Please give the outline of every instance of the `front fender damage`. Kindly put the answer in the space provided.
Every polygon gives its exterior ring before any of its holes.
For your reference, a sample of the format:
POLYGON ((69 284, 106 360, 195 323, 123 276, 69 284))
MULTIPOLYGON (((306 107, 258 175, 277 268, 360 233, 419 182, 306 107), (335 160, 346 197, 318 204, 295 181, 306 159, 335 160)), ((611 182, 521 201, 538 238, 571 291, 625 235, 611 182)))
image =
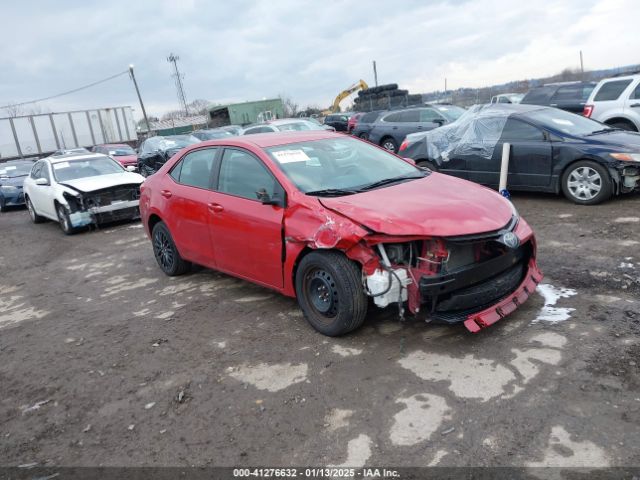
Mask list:
MULTIPOLYGON (((510 313, 525 301, 543 277, 536 264, 536 247, 534 234, 524 220, 514 220, 499 231, 465 237, 394 236, 375 232, 334 211, 305 204, 300 204, 288 210, 283 222, 283 230, 285 271, 295 273, 295 261, 305 249, 317 250, 332 249, 341 251, 362 267, 362 283, 365 293, 372 298, 377 306, 383 308, 392 303, 398 304, 399 317, 403 319, 405 306, 412 315, 426 310, 426 320, 448 323, 463 323, 471 332, 476 332, 510 313)), ((289 293, 295 296, 291 274, 289 293)))

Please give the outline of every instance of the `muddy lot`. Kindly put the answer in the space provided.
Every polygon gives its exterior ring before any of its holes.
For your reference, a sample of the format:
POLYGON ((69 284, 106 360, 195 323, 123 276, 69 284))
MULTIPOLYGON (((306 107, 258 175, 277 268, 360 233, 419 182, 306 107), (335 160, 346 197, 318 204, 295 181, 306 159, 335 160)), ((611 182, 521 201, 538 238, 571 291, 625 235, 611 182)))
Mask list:
POLYGON ((537 233, 544 284, 518 312, 477 335, 470 334, 461 326, 437 326, 414 318, 399 323, 394 308, 371 312, 363 328, 346 337, 333 339, 316 334, 304 321, 294 300, 204 268, 180 278, 167 278, 158 269, 140 223, 126 223, 66 238, 54 223, 31 225, 26 211, 19 209, 0 215, 0 464, 5 465, 85 466, 190 465, 508 466, 539 465, 586 466, 640 466, 640 195, 625 197, 594 207, 578 207, 557 196, 514 195, 514 203, 537 233))

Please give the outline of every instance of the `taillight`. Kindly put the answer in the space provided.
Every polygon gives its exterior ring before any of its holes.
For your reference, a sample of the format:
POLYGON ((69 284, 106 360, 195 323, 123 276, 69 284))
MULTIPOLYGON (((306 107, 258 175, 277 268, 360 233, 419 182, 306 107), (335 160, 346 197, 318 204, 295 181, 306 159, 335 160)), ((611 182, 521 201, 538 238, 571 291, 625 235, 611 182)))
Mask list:
POLYGON ((403 151, 404 150, 408 147, 409 143, 407 140, 404 140, 401 145, 399 149, 399 151, 403 151))
POLYGON ((585 105, 583 111, 583 116, 590 118, 592 114, 594 107, 593 105, 585 105))

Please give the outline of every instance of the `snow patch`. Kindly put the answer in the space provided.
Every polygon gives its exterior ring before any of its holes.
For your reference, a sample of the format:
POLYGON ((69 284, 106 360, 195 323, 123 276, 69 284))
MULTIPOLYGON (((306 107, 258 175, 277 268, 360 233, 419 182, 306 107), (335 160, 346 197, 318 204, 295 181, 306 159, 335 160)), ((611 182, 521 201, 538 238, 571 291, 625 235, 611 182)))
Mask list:
POLYGON ((394 415, 394 422, 390 431, 390 439, 393 444, 397 445, 408 446, 416 444, 429 439, 440 427, 443 421, 448 418, 449 407, 445 399, 436 395, 424 393, 425 394, 417 394, 407 398, 397 400, 396 403, 400 403, 405 405, 404 409, 394 415))
POLYGON ((544 299, 544 305, 532 323, 533 324, 543 321, 552 323, 556 323, 564 321, 570 318, 570 314, 576 309, 567 307, 561 308, 555 306, 560 298, 568 298, 577 294, 575 290, 567 288, 558 287, 548 284, 539 284, 537 288, 538 293, 542 295, 544 299))
POLYGON ((261 390, 266 390, 270 392, 276 392, 284 389, 296 383, 306 381, 308 368, 307 364, 293 365, 289 363, 277 364, 270 365, 265 363, 261 363, 253 366, 242 365, 232 369, 229 375, 239 381, 248 383, 261 390))
POLYGON ((363 350, 355 348, 343 347, 339 345, 334 345, 332 349, 333 352, 343 357, 352 356, 361 354, 363 350))

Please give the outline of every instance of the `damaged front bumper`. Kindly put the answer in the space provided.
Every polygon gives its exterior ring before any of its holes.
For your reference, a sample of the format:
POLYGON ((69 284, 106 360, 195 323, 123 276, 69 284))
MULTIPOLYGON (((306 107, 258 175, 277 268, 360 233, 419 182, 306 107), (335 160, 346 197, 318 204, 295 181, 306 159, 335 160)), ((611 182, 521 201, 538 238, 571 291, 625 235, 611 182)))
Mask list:
POLYGON ((619 193, 628 193, 636 190, 640 190, 640 164, 630 164, 627 162, 618 162, 614 167, 610 167, 609 171, 612 177, 615 181, 618 188, 619 193))
POLYGON ((464 237, 435 239, 416 239, 399 243, 381 243, 374 246, 380 253, 379 262, 375 269, 364 272, 363 281, 367 294, 372 297, 377 306, 383 308, 392 303, 397 303, 402 317, 405 305, 413 315, 423 310, 427 312, 428 321, 451 324, 462 322, 469 331, 476 332, 494 323, 512 312, 527 300, 543 277, 535 261, 535 240, 529 226, 514 219, 510 224, 500 231, 488 234, 464 237))
POLYGON ((88 225, 135 218, 139 217, 139 200, 133 200, 114 203, 105 206, 97 207, 91 207, 84 211, 76 211, 69 214, 69 220, 74 228, 82 227, 88 225))
POLYGON ((469 314, 464 322, 464 326, 472 333, 476 333, 482 329, 488 327, 511 313, 524 303, 535 290, 537 286, 542 280, 543 276, 536 263, 535 259, 530 259, 525 277, 515 291, 494 305, 479 312, 469 314))

